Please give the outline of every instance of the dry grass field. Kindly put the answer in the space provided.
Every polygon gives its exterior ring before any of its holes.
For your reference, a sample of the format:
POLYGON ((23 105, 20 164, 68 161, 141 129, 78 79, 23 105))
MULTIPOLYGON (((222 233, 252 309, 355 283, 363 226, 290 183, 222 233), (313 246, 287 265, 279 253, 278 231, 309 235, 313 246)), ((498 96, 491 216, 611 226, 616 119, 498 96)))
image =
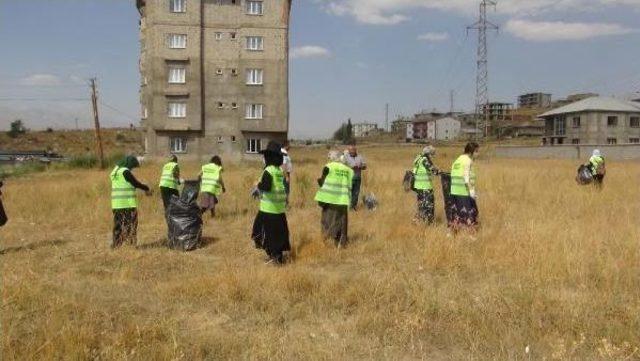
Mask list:
MULTIPOLYGON (((253 249, 248 235, 258 205, 249 198, 249 187, 261 172, 259 165, 227 165, 225 175, 228 192, 223 198, 218 218, 205 220, 206 247, 188 254, 168 250, 162 246, 166 230, 159 193, 150 198, 141 197, 139 248, 127 247, 112 252, 108 247, 112 222, 107 171, 87 170, 46 172, 7 180, 3 197, 11 222, 0 230, 2 274, 2 360, 436 360, 640 360, 640 163, 609 163, 605 188, 601 192, 574 184, 576 161, 515 161, 492 159, 487 154, 478 161, 480 207, 482 227, 476 239, 462 235, 449 239, 443 219, 441 191, 437 191, 439 225, 429 228, 412 222, 415 206, 414 194, 401 191, 401 179, 419 148, 366 147, 361 150, 371 164, 362 190, 375 193, 381 204, 376 212, 361 211, 350 215, 350 246, 340 251, 324 243, 319 234, 319 207, 314 203, 315 181, 324 163, 326 149, 294 149, 295 175, 290 223, 294 262, 282 268, 263 264, 263 254, 253 249)), ((147 164, 135 172, 140 179, 156 186, 161 165, 147 164)), ((447 169, 458 149, 440 149, 435 163, 447 169)), ((196 176, 198 164, 182 164, 184 175, 196 176)))

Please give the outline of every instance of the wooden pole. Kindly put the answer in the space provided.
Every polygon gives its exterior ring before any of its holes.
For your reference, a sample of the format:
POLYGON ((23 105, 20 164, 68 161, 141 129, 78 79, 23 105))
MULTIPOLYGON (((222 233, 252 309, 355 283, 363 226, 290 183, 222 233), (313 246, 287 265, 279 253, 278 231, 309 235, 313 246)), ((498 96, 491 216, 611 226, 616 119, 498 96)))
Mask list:
POLYGON ((98 107, 97 93, 96 88, 96 78, 92 78, 90 81, 92 106, 94 118, 95 131, 96 143, 96 151, 99 162, 100 168, 104 170, 105 166, 103 148, 100 130, 98 107))

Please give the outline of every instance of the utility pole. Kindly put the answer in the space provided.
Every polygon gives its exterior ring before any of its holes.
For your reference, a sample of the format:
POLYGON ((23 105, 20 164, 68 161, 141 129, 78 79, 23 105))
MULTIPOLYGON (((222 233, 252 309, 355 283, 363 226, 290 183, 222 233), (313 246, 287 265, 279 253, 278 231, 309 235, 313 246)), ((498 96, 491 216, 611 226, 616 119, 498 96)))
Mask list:
POLYGON ((477 67, 476 90, 475 106, 476 110, 475 120, 476 126, 476 132, 479 128, 480 115, 484 113, 484 136, 488 136, 489 129, 488 88, 488 59, 487 36, 487 30, 493 30, 498 31, 499 27, 487 20, 487 6, 491 6, 496 7, 497 2, 493 0, 481 0, 480 7, 479 18, 477 22, 472 25, 467 27, 467 33, 470 30, 478 30, 477 67))
POLYGON ((91 95, 92 106, 94 118, 95 131, 96 143, 96 150, 101 170, 105 168, 103 149, 101 136, 98 109, 98 105, 96 85, 96 78, 90 79, 91 95))
POLYGON ((75 121, 75 126, 76 130, 79 130, 78 123, 78 119, 76 116, 75 121))
POLYGON ((386 103, 385 110, 385 132, 389 132, 389 103, 386 103))
POLYGON ((451 116, 453 116, 454 110, 454 90, 450 90, 450 111, 449 111, 451 116))

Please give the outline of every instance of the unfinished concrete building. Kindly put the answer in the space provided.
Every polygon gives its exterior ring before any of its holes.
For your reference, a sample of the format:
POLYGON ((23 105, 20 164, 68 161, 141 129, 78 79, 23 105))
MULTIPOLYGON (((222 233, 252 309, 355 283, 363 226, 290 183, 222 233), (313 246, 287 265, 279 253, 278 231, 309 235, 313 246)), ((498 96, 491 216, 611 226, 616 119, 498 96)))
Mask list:
POLYGON ((235 159, 252 158, 271 140, 282 141, 287 139, 289 124, 288 81, 289 25, 291 0, 137 0, 136 4, 140 13, 140 53, 142 124, 145 134, 145 149, 149 156, 163 156, 173 153, 201 159, 218 153, 235 159))
POLYGON ((539 93, 531 93, 520 95, 518 98, 518 108, 547 108, 551 106, 552 95, 547 93, 543 93, 537 92, 539 93))

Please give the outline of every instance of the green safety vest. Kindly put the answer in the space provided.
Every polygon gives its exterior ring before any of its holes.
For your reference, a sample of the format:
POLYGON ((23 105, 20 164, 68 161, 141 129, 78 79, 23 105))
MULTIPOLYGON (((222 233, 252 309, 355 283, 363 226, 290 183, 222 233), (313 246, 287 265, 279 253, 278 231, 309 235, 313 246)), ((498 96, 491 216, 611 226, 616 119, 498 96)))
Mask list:
POLYGON ((414 161, 414 166, 413 170, 414 178, 414 188, 417 190, 432 190, 433 188, 431 171, 424 166, 424 160, 427 158, 422 155, 418 155, 414 161))
POLYGON ((122 209, 137 208, 136 191, 135 187, 125 180, 123 173, 129 169, 122 167, 116 166, 110 175, 111 183, 112 187, 111 196, 112 209, 122 209))
POLYGON ((214 163, 210 163, 202 166, 202 175, 200 189, 201 192, 206 192, 217 196, 221 194, 222 188, 220 182, 220 175, 222 171, 222 167, 214 163))
POLYGON ((284 214, 286 211, 286 196, 284 184, 284 175, 282 171, 279 167, 272 166, 268 166, 265 170, 269 173, 272 178, 272 189, 267 192, 261 192, 260 205, 260 211, 271 214, 284 214))
POLYGON ((466 154, 462 154, 455 161, 452 166, 451 173, 451 185, 450 194, 458 196, 470 196, 469 191, 465 185, 464 176, 464 169, 471 163, 470 176, 470 181, 471 185, 475 185, 475 174, 470 156, 466 154))
POLYGON ((179 164, 175 162, 169 162, 163 166, 162 173, 160 180, 159 186, 161 187, 173 189, 178 189, 178 183, 174 176, 174 170, 179 164))
POLYGON ((604 159, 602 156, 592 156, 589 161, 592 166, 591 167, 591 171, 593 175, 596 175, 597 173, 598 168, 599 168, 603 165, 604 165, 605 160, 604 159))
POLYGON ((349 206, 351 203, 351 195, 352 183, 354 175, 354 171, 350 167, 338 162, 329 162, 326 166, 329 170, 329 172, 325 179, 323 184, 316 194, 315 201, 336 205, 340 205, 349 206))

